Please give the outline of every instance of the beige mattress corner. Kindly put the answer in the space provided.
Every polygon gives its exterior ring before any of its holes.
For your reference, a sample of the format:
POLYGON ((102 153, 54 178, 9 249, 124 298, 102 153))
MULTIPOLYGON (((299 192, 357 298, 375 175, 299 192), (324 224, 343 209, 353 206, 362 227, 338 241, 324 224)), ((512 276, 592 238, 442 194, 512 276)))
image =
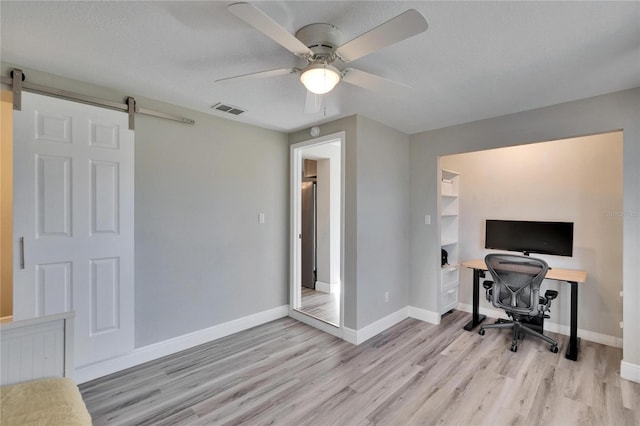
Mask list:
POLYGON ((30 425, 83 426, 92 424, 91 417, 87 410, 79 390, 74 381, 69 378, 52 378, 0 387, 0 425, 5 426, 19 425, 23 426, 30 425))

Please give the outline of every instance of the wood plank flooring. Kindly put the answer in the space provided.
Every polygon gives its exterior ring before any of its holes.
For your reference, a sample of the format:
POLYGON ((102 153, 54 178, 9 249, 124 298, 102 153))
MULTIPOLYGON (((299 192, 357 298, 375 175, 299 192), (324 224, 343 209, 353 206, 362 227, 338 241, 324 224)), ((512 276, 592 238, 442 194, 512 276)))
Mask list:
POLYGON ((544 342, 527 337, 515 353, 509 351, 510 333, 502 330, 488 330, 484 337, 461 329, 469 314, 453 310, 438 326, 411 319, 407 319, 359 346, 355 346, 288 318, 281 319, 186 351, 83 384, 80 388, 95 425, 345 425, 640 425, 640 385, 619 378, 621 350, 582 340, 579 363, 564 359, 567 337, 557 335, 561 352, 553 355, 544 342))
POLYGON ((300 311, 319 319, 337 326, 339 326, 340 318, 340 293, 326 293, 303 287, 302 286, 300 311))

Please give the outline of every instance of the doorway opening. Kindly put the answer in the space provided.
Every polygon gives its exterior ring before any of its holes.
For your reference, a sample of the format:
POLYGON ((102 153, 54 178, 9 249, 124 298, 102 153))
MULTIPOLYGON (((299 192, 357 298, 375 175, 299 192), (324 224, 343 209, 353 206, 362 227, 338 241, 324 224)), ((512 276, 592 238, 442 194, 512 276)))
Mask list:
POLYGON ((340 335, 343 313, 343 204, 343 182, 344 170, 343 165, 344 133, 339 133, 291 145, 291 275, 290 316, 335 335, 340 335))
MULTIPOLYGON (((623 229, 624 215, 623 194, 623 131, 608 132, 485 150, 446 155, 439 157, 439 168, 458 171, 463 179, 460 183, 458 256, 459 260, 480 259, 493 250, 485 248, 485 220, 492 219, 574 222, 573 256, 531 254, 547 261, 551 267, 588 270, 588 285, 580 286, 580 301, 579 334, 590 341, 621 348, 623 332, 619 327, 623 312, 623 229)), ((545 322, 545 330, 567 335, 570 321, 570 286, 554 280, 545 280, 542 292, 548 289, 560 291, 550 319, 545 322)), ((463 284, 471 282, 471 269, 461 267, 458 309, 471 312, 472 287, 463 284)), ((481 313, 494 317, 500 315, 489 303, 480 300, 481 313)), ((440 227, 444 224, 442 217, 445 206, 441 205, 440 227)))

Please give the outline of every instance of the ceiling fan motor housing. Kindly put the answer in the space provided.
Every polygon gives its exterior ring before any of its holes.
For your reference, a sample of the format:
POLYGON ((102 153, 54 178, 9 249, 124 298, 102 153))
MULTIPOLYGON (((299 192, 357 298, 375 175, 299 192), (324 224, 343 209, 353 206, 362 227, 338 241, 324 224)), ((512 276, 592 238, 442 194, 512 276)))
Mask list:
POLYGON ((314 54, 314 60, 319 59, 326 59, 330 64, 335 59, 334 54, 336 49, 342 45, 343 37, 342 31, 337 27, 333 25, 324 23, 315 23, 303 27, 295 33, 295 37, 307 46, 314 54))

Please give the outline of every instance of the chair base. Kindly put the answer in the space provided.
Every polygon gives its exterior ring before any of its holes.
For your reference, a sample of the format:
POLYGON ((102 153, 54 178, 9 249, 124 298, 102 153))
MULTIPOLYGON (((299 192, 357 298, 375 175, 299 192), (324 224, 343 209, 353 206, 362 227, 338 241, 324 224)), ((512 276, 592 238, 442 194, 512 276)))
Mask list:
POLYGON ((558 342, 526 325, 520 321, 497 320, 494 324, 481 325, 479 331, 480 336, 485 334, 485 329, 494 328, 512 328, 512 338, 511 351, 515 352, 517 351, 518 341, 524 337, 523 333, 531 335, 540 338, 551 345, 549 350, 554 353, 558 353, 558 342))

